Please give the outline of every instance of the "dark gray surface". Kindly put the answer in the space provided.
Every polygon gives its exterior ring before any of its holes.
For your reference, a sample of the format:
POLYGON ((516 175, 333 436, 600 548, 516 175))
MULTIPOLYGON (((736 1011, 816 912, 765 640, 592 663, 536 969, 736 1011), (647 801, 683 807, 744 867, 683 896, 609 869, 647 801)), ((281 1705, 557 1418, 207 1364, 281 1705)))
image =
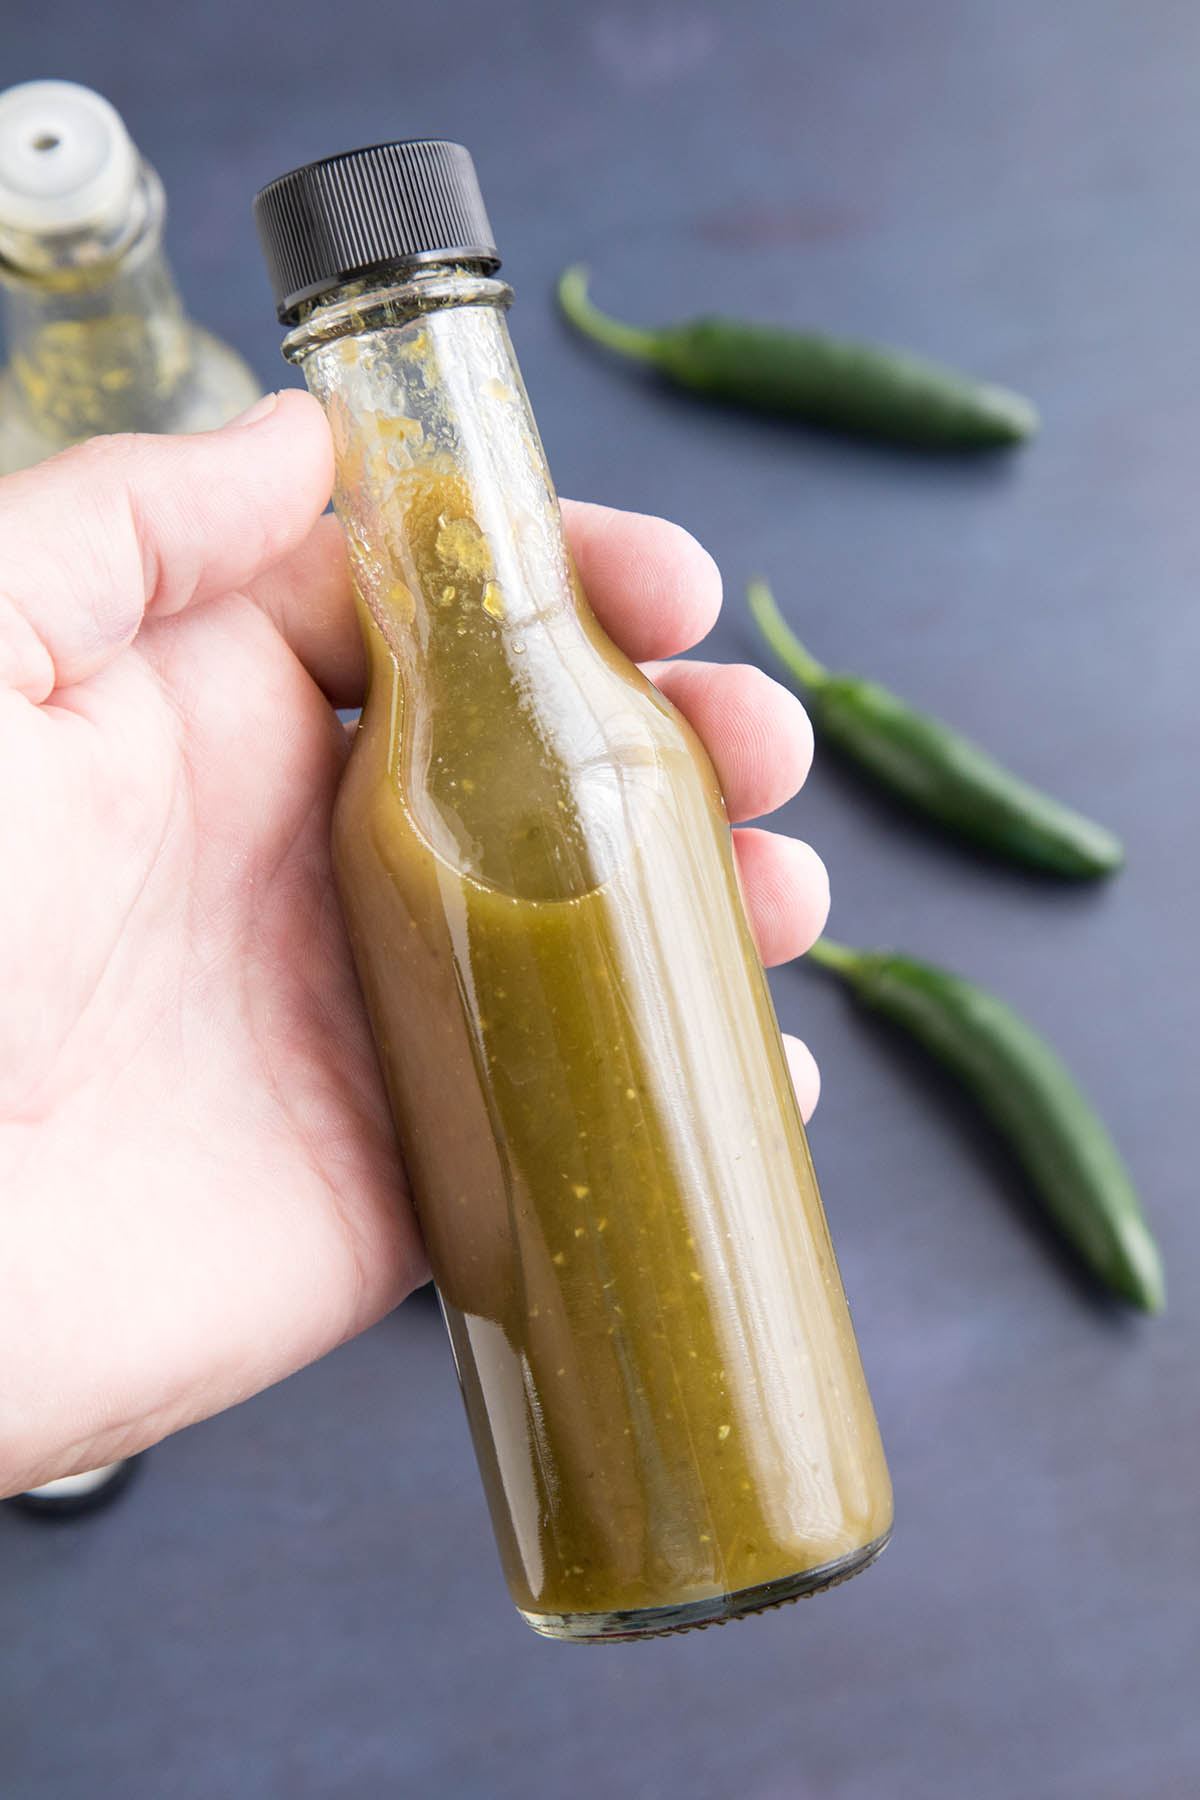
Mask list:
POLYGON ((288 1384, 161 1447, 114 1514, 52 1531, 0 1514, 0 1788, 6 1800, 264 1800, 426 1794, 474 1800, 725 1800, 1174 1800, 1200 1792, 1196 1197, 1194 1176, 1197 673, 1200 668, 1200 240, 1194 200, 1200 163, 1200 13, 1173 0, 781 5, 507 5, 104 8, 68 1, 9 19, 2 79, 68 75, 108 92, 167 181, 174 262, 197 314, 242 346, 268 383, 286 379, 248 217, 252 188, 300 160, 390 135, 457 135, 473 146, 518 299, 513 332, 562 491, 674 515, 696 531, 720 559, 734 600, 709 649, 731 660, 753 648, 736 603, 746 574, 764 569, 822 657, 857 664, 946 713, 1127 836, 1131 866, 1109 889, 1073 893, 984 867, 909 827, 824 762, 784 820, 829 860, 840 934, 899 943, 985 978, 1050 1032, 1106 1111, 1143 1189, 1166 1254, 1172 1309, 1152 1324, 1102 1304, 1048 1247, 1017 1183, 937 1082, 866 1028, 816 975, 788 970, 774 980, 781 1018, 821 1055, 827 1086, 812 1141, 897 1485, 898 1533, 878 1570, 827 1597, 737 1626, 662 1643, 589 1649, 540 1643, 515 1619, 500 1582, 438 1317, 426 1299, 288 1384), (583 252, 600 302, 646 321, 716 305, 894 338, 1026 389, 1043 405, 1044 440, 1018 458, 972 463, 903 458, 701 409, 587 353, 553 321, 550 279, 583 252))

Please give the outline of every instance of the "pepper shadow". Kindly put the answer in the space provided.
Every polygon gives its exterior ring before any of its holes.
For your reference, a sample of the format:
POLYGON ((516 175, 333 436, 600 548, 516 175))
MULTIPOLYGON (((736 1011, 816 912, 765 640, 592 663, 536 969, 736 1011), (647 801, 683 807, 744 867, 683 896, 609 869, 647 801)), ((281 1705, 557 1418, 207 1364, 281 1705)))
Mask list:
MULTIPOLYGON (((882 785, 839 748, 817 733, 813 780, 822 782, 865 812, 867 820, 908 851, 914 840, 938 858, 960 869, 985 870, 990 878, 998 874, 1030 894, 1053 895, 1074 905, 1100 903, 1111 881, 1121 873, 1120 867, 1107 875, 1076 876, 1018 861, 980 841, 967 838, 882 785)), ((763 646, 747 631, 741 637, 747 648, 747 658, 790 687, 804 702, 803 690, 792 686, 763 655, 763 646)))
POLYGON ((1112 1331, 1134 1332, 1139 1328, 1139 1310, 1109 1291, 1075 1252, 1048 1216, 1043 1202, 1002 1133, 943 1065, 893 1021, 865 1012, 844 989, 841 996, 857 1025, 883 1044, 901 1087, 918 1103, 933 1107, 971 1163, 982 1172, 1003 1207, 1053 1262, 1083 1308, 1112 1331))
POLYGON ((731 437, 731 428, 743 428, 758 455, 764 446, 805 459, 817 451, 850 467, 886 469, 891 477, 907 469, 917 480, 925 480, 931 469, 965 487, 976 488, 1003 485, 1013 478, 1016 461, 1033 439, 1001 444, 935 444, 888 437, 767 408, 683 386, 651 368, 629 369, 604 348, 585 341, 560 317, 561 336, 611 370, 614 376, 663 412, 675 415, 690 427, 707 414, 715 448, 726 464, 739 448, 740 431, 731 437))

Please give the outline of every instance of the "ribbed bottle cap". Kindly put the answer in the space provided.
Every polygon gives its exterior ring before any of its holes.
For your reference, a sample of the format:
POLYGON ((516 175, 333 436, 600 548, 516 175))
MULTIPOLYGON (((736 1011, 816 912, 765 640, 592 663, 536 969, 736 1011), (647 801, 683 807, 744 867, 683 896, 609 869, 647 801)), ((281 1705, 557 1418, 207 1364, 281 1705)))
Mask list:
POLYGON ((294 170, 267 185, 255 198, 254 213, 281 323, 294 324, 300 305, 337 286, 392 266, 459 258, 498 267, 499 261, 470 153, 459 144, 432 139, 388 143, 336 155, 294 170))

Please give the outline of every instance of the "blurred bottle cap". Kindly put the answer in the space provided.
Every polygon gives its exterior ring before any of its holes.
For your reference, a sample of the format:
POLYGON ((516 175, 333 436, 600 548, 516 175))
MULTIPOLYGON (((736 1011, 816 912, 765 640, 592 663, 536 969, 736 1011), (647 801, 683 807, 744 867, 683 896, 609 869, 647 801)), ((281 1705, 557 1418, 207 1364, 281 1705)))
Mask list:
POLYGON ((0 93, 0 226, 16 232, 54 235, 115 228, 127 214, 138 179, 139 157, 117 110, 100 95, 76 83, 49 80, 24 83, 0 93))

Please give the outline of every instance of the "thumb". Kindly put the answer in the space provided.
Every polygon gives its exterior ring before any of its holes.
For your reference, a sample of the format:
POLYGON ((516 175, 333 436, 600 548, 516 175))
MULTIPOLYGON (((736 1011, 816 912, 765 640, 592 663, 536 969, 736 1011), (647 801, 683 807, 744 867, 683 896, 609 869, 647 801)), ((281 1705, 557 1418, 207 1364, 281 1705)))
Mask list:
POLYGON ((303 541, 329 497, 333 471, 331 440, 319 404, 302 392, 288 390, 268 398, 222 430, 187 436, 129 435, 94 439, 0 482, 0 686, 13 687, 35 703, 101 669, 133 639, 145 613, 165 614, 244 585, 303 541))

